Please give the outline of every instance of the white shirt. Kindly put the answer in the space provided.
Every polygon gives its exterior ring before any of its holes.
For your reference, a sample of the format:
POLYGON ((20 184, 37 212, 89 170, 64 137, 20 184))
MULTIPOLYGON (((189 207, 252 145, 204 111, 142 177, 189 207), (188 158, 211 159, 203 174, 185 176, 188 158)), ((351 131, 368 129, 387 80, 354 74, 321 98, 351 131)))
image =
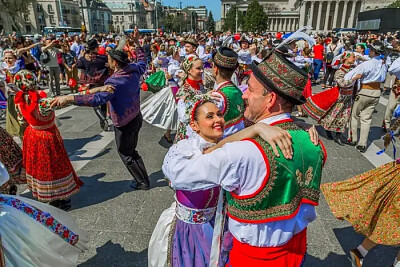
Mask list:
MULTIPOLYGON (((264 180, 259 177, 265 177, 267 172, 266 164, 262 154, 255 144, 249 141, 241 141, 227 144, 211 153, 201 155, 197 157, 188 157, 179 153, 180 142, 171 147, 166 156, 162 168, 163 172, 170 181, 173 188, 193 191, 207 189, 219 184, 226 190, 241 195, 246 195, 254 193, 261 185, 264 180)), ((229 217, 229 229, 235 238, 241 242, 260 247, 270 247, 281 246, 287 243, 295 234, 299 233, 307 227, 309 223, 316 219, 316 215, 314 206, 307 204, 302 204, 298 212, 293 218, 289 219, 266 223, 255 224, 241 223, 229 217)), ((268 124, 291 117, 289 114, 281 114, 266 119, 260 122, 268 124)))
POLYGON ((393 62, 390 66, 388 70, 390 75, 395 75, 397 79, 400 79, 400 57, 398 58, 394 61, 393 62))
POLYGON ((243 64, 250 65, 252 61, 251 56, 251 54, 249 50, 245 50, 242 49, 238 51, 238 62, 239 64, 243 64))
MULTIPOLYGON (((369 60, 362 63, 346 74, 344 78, 346 80, 351 80, 354 75, 361 74, 362 76, 359 81, 361 84, 365 84, 377 82, 384 82, 386 78, 387 68, 383 61, 383 60, 377 58, 373 58, 369 60)), ((364 95, 374 97, 380 97, 380 90, 361 89, 357 94, 364 95)))
POLYGON ((351 80, 354 75, 361 74, 362 76, 360 80, 361 84, 366 84, 376 82, 384 82, 386 77, 387 68, 383 61, 379 59, 375 58, 373 58, 369 60, 362 63, 352 70, 345 75, 345 80, 351 80))
POLYGON ((199 45, 196 50, 196 53, 200 59, 201 59, 203 63, 207 62, 209 58, 207 54, 206 55, 204 46, 200 45, 199 45))

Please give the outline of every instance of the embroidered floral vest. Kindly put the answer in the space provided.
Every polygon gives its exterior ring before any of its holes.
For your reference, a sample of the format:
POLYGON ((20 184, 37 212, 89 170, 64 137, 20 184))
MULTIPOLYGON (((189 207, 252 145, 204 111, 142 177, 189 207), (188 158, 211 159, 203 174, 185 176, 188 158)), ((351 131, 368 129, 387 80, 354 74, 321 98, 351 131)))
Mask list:
POLYGON ((225 109, 223 110, 225 123, 225 127, 227 128, 234 125, 238 123, 244 119, 244 102, 242 98, 242 93, 239 88, 237 88, 234 84, 230 82, 218 89, 218 92, 222 94, 224 98, 225 104, 225 109))
POLYGON ((320 145, 316 146, 310 141, 309 134, 300 128, 291 121, 275 125, 288 130, 292 137, 294 155, 292 160, 285 159, 279 149, 280 157, 275 157, 269 144, 260 138, 250 139, 260 150, 264 157, 267 168, 267 173, 260 188, 254 194, 243 196, 239 196, 230 191, 226 193, 228 208, 228 215, 238 221, 249 223, 264 223, 278 220, 289 219, 297 213, 300 204, 305 203, 314 205, 318 205, 320 190, 321 173, 325 157, 323 149, 320 145))

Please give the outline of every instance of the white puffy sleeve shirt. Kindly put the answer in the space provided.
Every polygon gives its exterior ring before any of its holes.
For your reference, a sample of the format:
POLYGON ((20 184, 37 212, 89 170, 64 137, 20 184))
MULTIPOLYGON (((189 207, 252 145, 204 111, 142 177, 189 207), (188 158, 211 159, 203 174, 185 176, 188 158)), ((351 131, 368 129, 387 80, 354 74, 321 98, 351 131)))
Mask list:
MULTIPOLYGON (((266 164, 262 154, 255 144, 249 141, 242 141, 229 143, 211 153, 195 156, 189 155, 184 149, 184 141, 181 141, 170 148, 164 160, 162 168, 164 174, 171 181, 171 187, 178 189, 196 191, 210 188, 220 184, 227 191, 234 192, 239 195, 246 195, 254 193, 261 186, 263 179, 267 173, 266 164)), ((302 204, 297 214, 290 219, 273 222, 257 224, 241 223, 229 217, 229 228, 234 237, 241 242, 245 243, 258 247, 272 247, 281 246, 287 243, 295 234, 299 233, 307 227, 316 217, 315 208, 309 204, 302 204)), ((287 114, 275 116, 275 120, 281 120, 290 116, 287 114)))

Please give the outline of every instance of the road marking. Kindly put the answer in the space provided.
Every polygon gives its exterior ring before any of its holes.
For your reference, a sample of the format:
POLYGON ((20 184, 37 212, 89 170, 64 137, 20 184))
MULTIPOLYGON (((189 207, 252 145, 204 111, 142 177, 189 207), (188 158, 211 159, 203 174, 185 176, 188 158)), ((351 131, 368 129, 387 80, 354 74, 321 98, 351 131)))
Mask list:
POLYGON ((85 166, 92 160, 107 146, 114 140, 114 132, 108 132, 104 131, 99 134, 101 137, 100 139, 96 139, 98 135, 91 137, 96 140, 87 143, 80 149, 73 152, 70 157, 71 162, 73 167, 76 172, 83 168, 85 166), (84 151, 84 153, 80 152, 84 151))

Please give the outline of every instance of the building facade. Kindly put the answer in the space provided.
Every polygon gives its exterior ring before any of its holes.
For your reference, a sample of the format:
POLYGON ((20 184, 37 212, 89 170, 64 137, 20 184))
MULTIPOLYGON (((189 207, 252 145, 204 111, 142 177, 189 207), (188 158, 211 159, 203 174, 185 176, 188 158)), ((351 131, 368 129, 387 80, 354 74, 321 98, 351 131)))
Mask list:
MULTIPOLYGON (((357 16, 360 11, 382 8, 393 2, 392 0, 336 0, 317 1, 311 0, 306 0, 300 1, 296 0, 270 1, 258 0, 263 7, 268 16, 268 31, 276 32, 279 31, 284 32, 297 30, 299 27, 308 25, 312 27, 314 32, 325 32, 330 31, 335 28, 353 28, 356 26, 357 16)), ((225 18, 227 13, 232 5, 236 5, 240 11, 246 14, 247 9, 252 0, 221 0, 221 19, 225 18)))
POLYGON ((109 32, 113 22, 112 19, 112 14, 110 9, 104 3, 100 2, 95 2, 93 1, 89 2, 85 0, 80 2, 80 10, 83 22, 87 31, 90 33, 101 33, 109 32))
POLYGON ((202 6, 196 7, 192 6, 188 6, 187 9, 191 14, 192 12, 196 13, 195 19, 196 21, 196 25, 198 30, 202 31, 206 30, 207 21, 208 15, 206 6, 202 6))
POLYGON ((34 5, 36 5, 36 12, 40 31, 42 31, 44 27, 48 27, 65 26, 76 28, 80 28, 82 22, 79 10, 79 5, 78 1, 72 0, 36 0, 36 4, 34 1, 34 5))
POLYGON ((112 27, 111 31, 118 33, 123 33, 124 30, 133 28, 135 27, 147 29, 147 12, 144 5, 142 1, 136 0, 104 0, 104 2, 111 11, 112 13, 112 27))

